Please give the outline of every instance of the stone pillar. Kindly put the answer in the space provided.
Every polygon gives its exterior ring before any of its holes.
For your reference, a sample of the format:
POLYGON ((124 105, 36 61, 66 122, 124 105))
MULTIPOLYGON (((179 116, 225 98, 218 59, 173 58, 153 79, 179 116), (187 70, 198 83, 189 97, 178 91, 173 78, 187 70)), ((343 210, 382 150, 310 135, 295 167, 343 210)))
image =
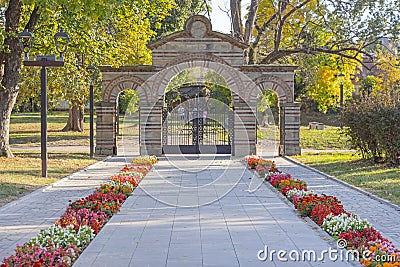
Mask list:
POLYGON ((256 118, 254 113, 250 107, 246 103, 239 101, 234 104, 234 131, 233 144, 232 155, 236 157, 240 157, 245 156, 251 154, 256 154, 256 118))
POLYGON ((144 106, 140 107, 140 155, 151 155, 162 156, 162 105, 158 105, 152 107, 144 106))
POLYGON ((284 129, 279 129, 284 132, 281 133, 280 148, 279 155, 285 155, 289 156, 294 155, 301 155, 300 138, 300 111, 301 103, 295 102, 293 103, 286 103, 282 104, 281 109, 281 113, 282 111, 281 117, 284 121, 279 125, 283 125, 284 129))
POLYGON ((117 155, 116 130, 116 104, 113 102, 99 102, 96 106, 96 112, 97 116, 96 123, 96 140, 95 155, 103 155, 107 156, 112 155, 117 155))

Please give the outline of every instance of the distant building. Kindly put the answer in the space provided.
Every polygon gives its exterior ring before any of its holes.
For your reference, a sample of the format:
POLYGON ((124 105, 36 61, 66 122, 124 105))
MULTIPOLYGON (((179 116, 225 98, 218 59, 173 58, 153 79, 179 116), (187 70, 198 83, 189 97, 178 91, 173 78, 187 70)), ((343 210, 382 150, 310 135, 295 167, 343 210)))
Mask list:
MULTIPOLYGON (((362 66, 356 68, 355 72, 351 78, 354 86, 356 90, 355 94, 359 95, 360 93, 359 87, 360 87, 362 79, 366 78, 368 76, 379 76, 380 72, 380 71, 377 67, 375 54, 374 53, 370 53, 373 57, 373 58, 363 55, 362 60, 362 66)), ((389 50, 392 54, 397 55, 398 55, 400 47, 400 44, 393 41, 386 37, 382 37, 381 39, 380 37, 380 45, 381 45, 389 50)))

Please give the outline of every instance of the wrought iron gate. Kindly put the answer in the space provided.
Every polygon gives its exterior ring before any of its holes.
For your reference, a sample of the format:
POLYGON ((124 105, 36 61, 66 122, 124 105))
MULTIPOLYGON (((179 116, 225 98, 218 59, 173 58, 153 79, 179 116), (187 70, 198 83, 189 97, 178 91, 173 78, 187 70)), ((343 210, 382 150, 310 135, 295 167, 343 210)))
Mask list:
POLYGON ((233 112, 227 105, 214 106, 211 108, 197 99, 191 99, 172 109, 166 107, 163 111, 163 154, 231 154, 232 150, 233 130, 233 112))

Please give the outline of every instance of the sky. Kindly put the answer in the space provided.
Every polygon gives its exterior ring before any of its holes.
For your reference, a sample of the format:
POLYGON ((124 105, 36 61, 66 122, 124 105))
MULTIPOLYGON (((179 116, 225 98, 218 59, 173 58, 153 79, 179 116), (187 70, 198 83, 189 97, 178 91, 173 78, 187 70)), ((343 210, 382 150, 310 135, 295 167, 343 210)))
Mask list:
MULTIPOLYGON (((212 26, 214 31, 218 31, 224 33, 230 33, 231 29, 230 19, 225 12, 221 11, 219 7, 229 12, 229 0, 213 0, 211 1, 212 5, 211 20, 212 26)), ((249 5, 250 1, 251 0, 242 0, 242 15, 246 15, 245 8, 249 5)))

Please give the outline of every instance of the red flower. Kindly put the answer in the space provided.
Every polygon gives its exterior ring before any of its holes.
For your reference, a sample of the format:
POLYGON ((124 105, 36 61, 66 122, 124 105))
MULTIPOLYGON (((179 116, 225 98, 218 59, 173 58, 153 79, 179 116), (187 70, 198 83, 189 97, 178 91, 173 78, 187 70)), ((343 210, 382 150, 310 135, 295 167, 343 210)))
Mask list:
MULTIPOLYGON (((335 212, 339 214, 345 212, 342 204, 336 197, 332 196, 323 195, 319 196, 315 194, 311 194, 307 196, 295 202, 294 201, 295 208, 299 211, 301 215, 305 217, 307 216, 311 216, 313 209, 317 207, 320 212, 324 212, 321 217, 325 215, 325 217, 330 213, 326 214, 326 209, 330 209, 331 212, 335 212), (320 205, 327 205, 324 207, 318 205, 320 205)), ((316 215, 317 211, 314 211, 315 219, 317 222, 321 219, 316 215)))
POLYGON ((325 217, 332 213, 332 214, 336 216, 346 212, 341 204, 334 203, 330 203, 328 204, 318 204, 314 207, 313 207, 311 211, 310 218, 319 225, 322 225, 323 221, 324 221, 325 217))
POLYGON ((360 249, 364 247, 368 247, 368 243, 370 242, 381 241, 387 241, 388 243, 388 239, 382 237, 381 233, 372 227, 368 227, 363 230, 364 231, 359 232, 351 230, 345 233, 343 233, 339 235, 339 239, 343 239, 347 241, 347 245, 352 248, 355 249, 360 249))

